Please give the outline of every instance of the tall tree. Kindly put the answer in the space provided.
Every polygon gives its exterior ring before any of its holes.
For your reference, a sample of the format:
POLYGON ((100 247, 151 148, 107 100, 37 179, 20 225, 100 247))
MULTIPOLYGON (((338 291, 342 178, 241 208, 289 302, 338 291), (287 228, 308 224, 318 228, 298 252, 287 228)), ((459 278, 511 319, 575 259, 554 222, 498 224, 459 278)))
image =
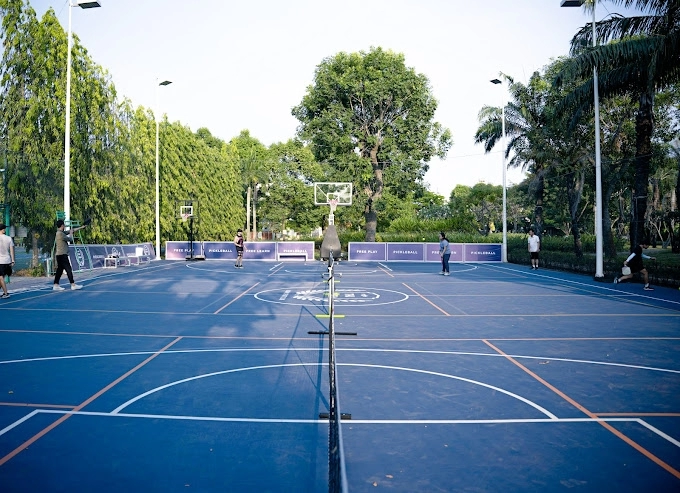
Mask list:
MULTIPOLYGON (((645 235, 644 227, 648 201, 650 164, 652 157, 652 139, 654 128, 654 100, 656 91, 678 82, 680 78, 680 2, 676 0, 610 0, 612 4, 633 7, 646 14, 632 17, 611 16, 596 24, 596 34, 599 45, 592 48, 592 25, 586 25, 572 38, 571 49, 573 57, 556 79, 557 83, 576 79, 584 81, 565 99, 564 106, 570 108, 586 108, 593 105, 593 72, 597 68, 599 93, 603 97, 615 94, 632 93, 639 104, 635 122, 636 138, 635 176, 633 194, 633 216, 630 232, 631 248, 640 243, 645 235)), ((587 8, 592 9, 591 2, 587 8)))
POLYGON ((435 156, 444 157, 451 145, 450 131, 433 120, 437 104, 426 77, 407 67, 403 55, 372 47, 368 52, 341 53, 323 60, 316 70, 313 84, 309 87, 301 103, 292 110, 293 115, 301 122, 297 135, 305 142, 309 142, 316 158, 329 168, 328 181, 350 181, 354 183, 355 195, 360 196, 364 207, 366 241, 375 241, 378 219, 377 204, 384 195, 387 171, 392 167, 391 184, 399 187, 397 193, 406 196, 409 183, 420 182, 428 168, 428 162, 435 156))

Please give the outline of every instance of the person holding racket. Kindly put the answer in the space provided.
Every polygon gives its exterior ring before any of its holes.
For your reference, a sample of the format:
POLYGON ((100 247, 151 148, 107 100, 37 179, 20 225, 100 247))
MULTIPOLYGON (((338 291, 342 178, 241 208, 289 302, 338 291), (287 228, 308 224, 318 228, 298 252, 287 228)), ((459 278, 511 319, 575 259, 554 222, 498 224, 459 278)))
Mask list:
POLYGON ((242 262, 243 258, 244 246, 244 240, 241 229, 238 229, 236 236, 234 239, 234 243, 236 247, 237 257, 235 265, 236 268, 243 268, 242 262))
POLYGON ((73 242, 73 234, 89 225, 91 221, 89 219, 84 222, 82 226, 78 227, 65 233, 65 223, 60 218, 57 222, 57 230, 55 238, 55 254, 57 265, 53 286, 53 291, 61 291, 65 289, 59 285, 60 278, 65 270, 72 290, 78 290, 83 288, 75 283, 68 253, 69 251, 69 242, 73 242))
POLYGON ((15 253, 13 241, 11 237, 5 234, 6 226, 5 224, 0 224, 0 286, 2 289, 3 293, 0 298, 5 299, 10 297, 5 280, 5 276, 10 276, 12 272, 12 268, 15 264, 15 253))
POLYGON ((623 264, 623 268, 629 273, 619 277, 615 277, 614 282, 616 284, 625 280, 630 279, 638 272, 643 275, 644 283, 644 290, 649 291, 655 290, 649 284, 648 273, 643 264, 643 259, 647 259, 656 260, 656 258, 648 256, 643 253, 643 249, 649 248, 649 241, 643 241, 636 247, 623 264))

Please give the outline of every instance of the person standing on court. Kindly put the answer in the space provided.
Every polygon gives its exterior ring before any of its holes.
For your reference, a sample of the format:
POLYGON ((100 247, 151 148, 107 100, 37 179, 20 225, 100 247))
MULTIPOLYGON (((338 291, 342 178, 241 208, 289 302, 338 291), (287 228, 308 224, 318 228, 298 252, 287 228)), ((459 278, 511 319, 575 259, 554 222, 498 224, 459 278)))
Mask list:
POLYGON ((12 268, 15 264, 15 253, 13 241, 11 237, 5 234, 6 232, 6 224, 0 224, 0 285, 3 293, 0 298, 5 299, 10 297, 5 280, 5 276, 10 276, 12 272, 12 268))
POLYGON ((439 241, 440 251, 440 255, 442 262, 442 268, 441 275, 450 276, 449 267, 449 262, 451 254, 450 245, 448 240, 446 237, 444 232, 440 232, 439 236, 440 242, 439 241))
POLYGON ((528 252, 530 253, 531 265, 531 269, 538 269, 539 258, 540 246, 540 241, 539 237, 535 235, 533 229, 529 229, 528 244, 528 252))
POLYGON ((243 268, 242 264, 244 248, 244 240, 242 230, 238 228, 236 236, 234 239, 234 243, 236 247, 237 257, 235 265, 236 268, 243 268))
POLYGON ((630 273, 614 279, 615 284, 625 280, 630 279, 638 272, 642 274, 644 281, 644 290, 649 291, 655 290, 649 284, 648 273, 643 264, 643 259, 647 259, 656 260, 656 258, 648 256, 643 253, 643 249, 649 248, 649 242, 645 240, 638 245, 624 262, 622 266, 630 268, 630 273))
POLYGON ((69 256, 69 242, 73 242, 73 234, 87 226, 82 226, 65 233, 65 222, 61 219, 57 221, 57 230, 55 238, 55 255, 57 266, 53 286, 53 291, 61 291, 65 289, 59 285, 60 278, 65 270, 72 290, 78 290, 83 288, 75 283, 69 256))

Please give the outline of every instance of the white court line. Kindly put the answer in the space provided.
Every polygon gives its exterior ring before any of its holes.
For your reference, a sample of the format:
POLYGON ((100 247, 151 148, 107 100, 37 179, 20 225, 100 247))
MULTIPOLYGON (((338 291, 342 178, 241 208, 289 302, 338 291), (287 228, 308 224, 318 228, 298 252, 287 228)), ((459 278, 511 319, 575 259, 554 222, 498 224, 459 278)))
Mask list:
MULTIPOLYGON (((488 424, 492 425, 505 424, 541 424, 545 423, 556 424, 566 423, 635 422, 640 424, 675 446, 680 448, 680 443, 665 433, 650 425, 640 418, 559 418, 555 419, 535 418, 516 418, 514 419, 486 419, 474 420, 470 419, 458 420, 353 420, 344 422, 348 425, 376 425, 380 424, 391 425, 471 425, 488 424)), ((327 419, 253 418, 223 417, 176 415, 142 414, 93 412, 83 411, 67 411, 47 409, 38 409, 0 431, 0 436, 38 414, 51 414, 116 418, 147 419, 185 421, 228 422, 255 423, 297 424, 328 424, 327 419)))
MULTIPOLYGON (((505 419, 419 420, 366 420, 354 419, 345 421, 346 425, 435 425, 472 425, 527 424, 598 423, 634 422, 640 424, 675 446, 680 448, 680 443, 665 433, 650 425, 640 418, 558 418, 554 419, 536 418, 513 418, 505 419)), ((328 424, 328 419, 259 418, 218 417, 206 416, 147 414, 91 412, 85 411, 69 411, 46 409, 38 409, 4 429, 0 431, 0 436, 37 414, 51 414, 116 418, 147 419, 185 421, 228 422, 255 423, 297 424, 328 424)))
MULTIPOLYGON (((327 363, 292 363, 284 364, 266 365, 226 370, 193 376, 166 384, 150 390, 135 397, 125 402, 112 411, 114 415, 135 402, 155 393, 173 386, 204 378, 246 371, 290 367, 327 366, 327 363)), ((444 377, 462 381, 490 389, 498 392, 525 403, 552 419, 557 419, 557 417, 544 408, 526 398, 508 391, 499 387, 494 386, 478 381, 452 375, 424 370, 402 367, 398 367, 381 365, 359 364, 338 363, 338 366, 364 367, 406 371, 444 377)))
POLYGON ((651 431, 664 438, 673 444, 677 447, 680 447, 680 441, 676 440, 660 430, 640 418, 636 418, 636 422, 637 421, 651 431))
MULTIPOLYGON (((509 354, 507 356, 518 359, 554 361, 617 367, 680 374, 680 370, 602 361, 573 359, 567 358, 558 358, 550 356, 536 356, 509 354)), ((349 348, 336 348, 336 352, 361 352, 429 354, 475 356, 501 358, 507 357, 497 353, 432 350, 393 349, 349 348)), ((141 351, 139 352, 111 353, 76 355, 44 357, 0 361, 1 364, 27 363, 31 362, 88 358, 154 354, 156 351, 141 351)), ((199 349, 169 350, 158 356, 186 353, 235 352, 288 352, 291 348, 221 348, 199 349)), ((317 352, 319 348, 295 348, 296 352, 312 351, 317 352)))
MULTIPOLYGON (((536 276, 557 281, 560 282, 574 284, 590 288, 594 288, 619 294, 625 296, 633 296, 646 299, 665 302, 680 305, 680 302, 657 297, 627 292, 623 292, 619 290, 595 284, 589 284, 577 281, 573 281, 568 279, 563 279, 542 274, 533 273, 532 276, 536 276)), ((513 272, 517 272, 516 270, 504 267, 493 265, 487 265, 487 267, 495 269, 504 269, 513 272)), ((529 279, 532 277, 526 277, 529 279)))
POLYGON ((0 431, 0 436, 1 436, 12 429, 26 421, 42 411, 36 409, 22 418, 16 421, 10 425, 1 430, 0 431))

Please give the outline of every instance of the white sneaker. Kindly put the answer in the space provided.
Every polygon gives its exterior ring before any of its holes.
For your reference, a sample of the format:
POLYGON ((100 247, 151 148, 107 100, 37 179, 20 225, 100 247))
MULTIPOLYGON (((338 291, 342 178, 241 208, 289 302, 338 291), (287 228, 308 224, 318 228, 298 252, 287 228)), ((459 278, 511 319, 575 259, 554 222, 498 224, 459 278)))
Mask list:
POLYGON ((444 275, 444 271, 440 271, 442 272, 439 272, 439 275, 444 275))
POLYGON ((451 273, 447 272, 443 274, 446 276, 449 276, 450 274, 451 273))
POLYGON ((66 289, 57 284, 54 284, 53 287, 53 291, 62 291, 66 289))
POLYGON ((79 290, 83 288, 83 286, 82 285, 72 284, 71 286, 71 290, 79 290))

